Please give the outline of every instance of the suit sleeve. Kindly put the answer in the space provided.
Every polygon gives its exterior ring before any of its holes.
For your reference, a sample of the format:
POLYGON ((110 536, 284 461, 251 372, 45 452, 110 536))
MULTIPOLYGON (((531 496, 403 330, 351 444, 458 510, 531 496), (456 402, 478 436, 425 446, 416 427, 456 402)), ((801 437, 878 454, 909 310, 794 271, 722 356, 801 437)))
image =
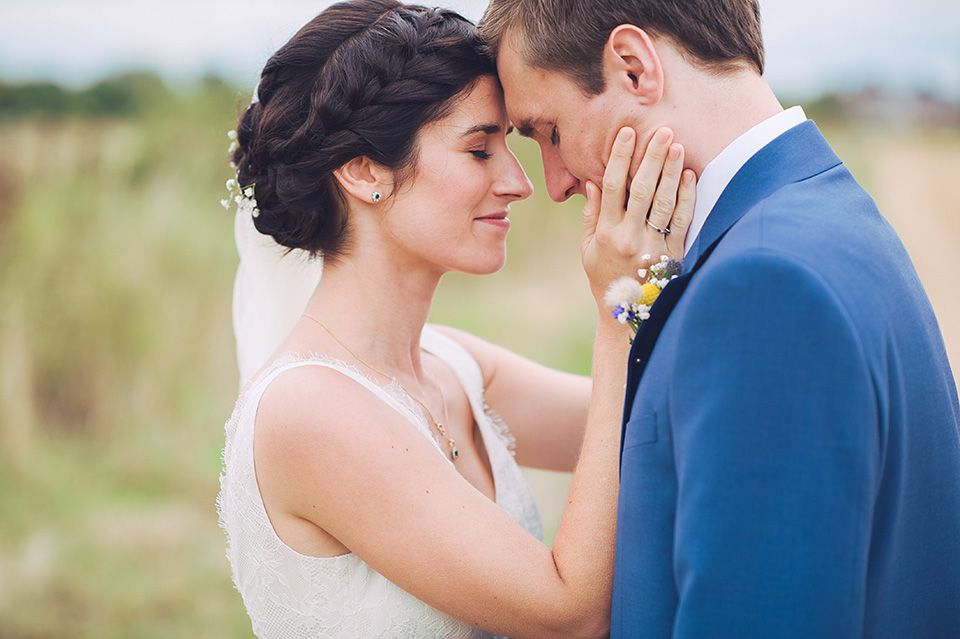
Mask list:
POLYGON ((860 340, 848 313, 828 283, 804 266, 773 255, 761 253, 736 257, 704 272, 687 294, 691 297, 681 325, 683 338, 677 357, 670 408, 673 425, 678 487, 674 559, 679 598, 674 637, 859 637, 863 613, 873 497, 879 472, 878 399, 860 340))

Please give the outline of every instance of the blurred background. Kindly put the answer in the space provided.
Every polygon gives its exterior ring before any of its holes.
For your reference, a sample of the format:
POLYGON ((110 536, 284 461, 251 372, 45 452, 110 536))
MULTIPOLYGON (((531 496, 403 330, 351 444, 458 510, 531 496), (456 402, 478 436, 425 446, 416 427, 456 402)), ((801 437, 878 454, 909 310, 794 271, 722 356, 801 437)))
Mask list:
MULTIPOLYGON (((238 392, 229 303, 236 260, 232 215, 219 206, 229 176, 226 134, 245 105, 268 56, 329 2, 0 0, 0 638, 251 637, 241 599, 232 586, 215 508, 224 424, 238 392)), ((908 9, 892 0, 761 0, 767 41, 768 77, 785 106, 801 103, 901 235, 933 303, 955 371, 960 362, 960 214, 960 5, 952 0, 913 0, 908 9)), ((464 328, 550 365, 587 374, 595 313, 578 261, 580 198, 559 206, 548 201, 535 145, 515 137, 511 142, 538 191, 513 207, 508 266, 485 278, 445 277, 431 320, 464 328)), ((568 477, 530 471, 550 531, 559 517, 568 477)), ((479 19, 485 0, 443 3, 479 19)))

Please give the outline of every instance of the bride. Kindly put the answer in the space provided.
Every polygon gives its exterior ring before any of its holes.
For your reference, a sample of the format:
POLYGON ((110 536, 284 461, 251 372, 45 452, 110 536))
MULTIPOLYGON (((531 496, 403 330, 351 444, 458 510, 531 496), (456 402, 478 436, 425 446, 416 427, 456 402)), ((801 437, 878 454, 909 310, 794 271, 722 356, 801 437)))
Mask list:
MULTIPOLYGON (((565 637, 605 635, 609 624, 621 407, 629 333, 603 305, 606 284, 636 270, 642 254, 680 253, 692 210, 693 184, 679 181, 683 158, 666 161, 669 144, 649 143, 628 198, 625 187, 637 136, 625 128, 611 151, 603 190, 586 184, 583 259, 599 309, 592 380, 551 370, 460 331, 424 325, 442 273, 492 274, 504 265, 509 204, 530 195, 532 186, 505 142, 510 128, 492 63, 479 54, 473 25, 453 12, 399 4, 393 0, 355 0, 332 6, 310 22, 270 59, 262 74, 257 98, 244 113, 237 128, 238 202, 258 231, 297 255, 323 256, 323 277, 284 341, 245 386, 228 423, 218 506, 234 577, 258 637, 565 637), (544 544, 538 510, 517 465, 577 471, 552 550, 544 544), (673 235, 656 233, 672 223, 673 235)), ((316 281, 317 275, 295 263, 290 277, 316 281)), ((283 310, 272 305, 255 310, 263 317, 283 310)))

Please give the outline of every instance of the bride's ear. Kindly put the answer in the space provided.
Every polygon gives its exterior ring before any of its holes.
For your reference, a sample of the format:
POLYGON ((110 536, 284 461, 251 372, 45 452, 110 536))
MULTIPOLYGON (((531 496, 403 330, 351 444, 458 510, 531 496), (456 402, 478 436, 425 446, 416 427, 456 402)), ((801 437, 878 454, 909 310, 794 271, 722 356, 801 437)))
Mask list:
POLYGON ((388 180, 389 172, 366 157, 360 156, 349 161, 332 172, 344 191, 362 202, 375 204, 388 195, 387 190, 391 185, 388 180))
POLYGON ((664 83, 663 68, 654 42, 645 30, 631 24, 622 24, 613 29, 604 48, 602 59, 603 72, 606 83, 635 97, 644 105, 653 105, 660 101, 663 95, 664 83))

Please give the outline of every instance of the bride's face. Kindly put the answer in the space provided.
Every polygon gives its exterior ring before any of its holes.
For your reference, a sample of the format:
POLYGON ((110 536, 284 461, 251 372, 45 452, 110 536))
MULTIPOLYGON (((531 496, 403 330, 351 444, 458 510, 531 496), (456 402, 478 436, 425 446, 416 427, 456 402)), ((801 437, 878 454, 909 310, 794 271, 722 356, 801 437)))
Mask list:
POLYGON ((382 227, 412 259, 425 260, 442 272, 452 270, 475 274, 488 274, 502 268, 506 257, 506 237, 510 223, 507 217, 510 203, 528 197, 532 192, 532 186, 506 142, 509 125, 499 84, 491 77, 482 77, 471 92, 457 102, 448 116, 424 127, 418 135, 418 158, 414 176, 400 187, 391 199, 389 209, 382 221, 382 227))

